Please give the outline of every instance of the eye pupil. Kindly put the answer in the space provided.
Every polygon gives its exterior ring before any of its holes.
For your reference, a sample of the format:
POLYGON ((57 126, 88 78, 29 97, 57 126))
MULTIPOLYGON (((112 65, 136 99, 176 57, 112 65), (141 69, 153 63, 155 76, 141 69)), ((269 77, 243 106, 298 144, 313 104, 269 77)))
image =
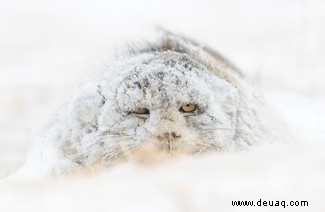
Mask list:
POLYGON ((196 104, 186 104, 182 106, 181 105, 180 111, 184 113, 187 113, 192 112, 196 110, 197 106, 196 104))
MULTIPOLYGON (((186 105, 182 105, 180 109, 178 110, 184 113, 189 113, 195 111, 197 109, 197 105, 195 104, 184 104, 186 105)), ((138 114, 150 114, 149 110, 146 108, 139 108, 135 110, 134 109, 133 113, 138 114)))
POLYGON ((146 108, 139 108, 135 110, 134 113, 137 114, 149 114, 150 113, 148 109, 146 108))

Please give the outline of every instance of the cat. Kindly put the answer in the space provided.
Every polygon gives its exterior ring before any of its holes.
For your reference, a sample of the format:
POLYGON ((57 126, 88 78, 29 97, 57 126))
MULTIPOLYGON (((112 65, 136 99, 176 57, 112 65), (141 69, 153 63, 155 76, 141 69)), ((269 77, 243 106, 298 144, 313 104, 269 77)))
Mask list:
POLYGON ((247 150, 261 143, 271 143, 278 140, 277 124, 273 120, 272 115, 241 72, 233 65, 212 49, 190 39, 162 30, 155 41, 147 42, 141 45, 131 47, 110 57, 100 69, 90 75, 80 88, 59 112, 47 129, 35 140, 30 152, 25 166, 18 172, 33 175, 52 175, 67 174, 71 170, 77 170, 87 167, 94 167, 99 164, 105 167, 132 158, 133 153, 147 145, 156 151, 171 156, 180 154, 197 155, 208 152, 247 150))

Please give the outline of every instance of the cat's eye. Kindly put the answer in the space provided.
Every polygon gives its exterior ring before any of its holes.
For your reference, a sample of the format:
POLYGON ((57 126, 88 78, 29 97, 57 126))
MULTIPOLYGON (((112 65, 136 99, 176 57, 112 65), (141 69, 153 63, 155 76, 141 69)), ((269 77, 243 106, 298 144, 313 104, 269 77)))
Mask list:
POLYGON ((135 110, 134 109, 133 113, 138 114, 149 114, 150 113, 148 109, 146 108, 139 108, 135 110))
POLYGON ((186 105, 182 105, 180 109, 179 109, 181 112, 188 113, 195 111, 197 109, 197 105, 195 104, 184 104, 186 105))

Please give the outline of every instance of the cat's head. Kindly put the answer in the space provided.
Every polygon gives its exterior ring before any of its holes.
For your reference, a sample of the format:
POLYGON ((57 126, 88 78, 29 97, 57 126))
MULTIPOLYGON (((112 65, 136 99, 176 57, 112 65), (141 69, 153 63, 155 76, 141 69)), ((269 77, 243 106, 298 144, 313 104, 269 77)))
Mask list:
POLYGON ((76 140, 71 143, 78 153, 80 160, 94 159, 91 160, 111 160, 120 158, 132 153, 137 147, 150 144, 158 150, 171 154, 184 153, 196 154, 212 150, 234 149, 235 145, 234 141, 238 100, 237 89, 227 81, 210 72, 205 65, 193 59, 186 54, 171 51, 163 52, 149 52, 131 55, 122 58, 118 58, 97 75, 94 81, 85 85, 75 97, 70 112, 70 123, 72 131, 72 137, 76 140))
POLYGON ((174 155, 179 153, 194 154, 210 151, 246 149, 259 143, 271 141, 275 139, 274 123, 260 102, 258 97, 238 70, 225 59, 211 49, 188 39, 167 32, 163 32, 161 37, 157 41, 145 44, 141 48, 135 47, 110 58, 105 64, 101 71, 96 72, 92 78, 88 80, 71 101, 69 111, 63 115, 63 122, 67 124, 56 131, 60 140, 61 148, 66 156, 81 164, 94 163, 98 161, 118 161, 128 157, 140 147, 150 145, 157 151, 174 155))

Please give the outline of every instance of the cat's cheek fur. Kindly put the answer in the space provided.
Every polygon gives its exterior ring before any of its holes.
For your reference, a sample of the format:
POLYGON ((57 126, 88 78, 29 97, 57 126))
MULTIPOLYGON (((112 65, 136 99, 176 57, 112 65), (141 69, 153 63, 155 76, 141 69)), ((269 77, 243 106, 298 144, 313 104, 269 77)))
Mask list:
POLYGON ((98 88, 96 85, 92 85, 86 84, 80 90, 77 94, 73 97, 71 106, 69 110, 69 124, 71 129, 78 129, 84 133, 88 133, 93 132, 98 130, 98 115, 101 113, 104 103, 103 95, 102 97, 98 92, 98 88))

